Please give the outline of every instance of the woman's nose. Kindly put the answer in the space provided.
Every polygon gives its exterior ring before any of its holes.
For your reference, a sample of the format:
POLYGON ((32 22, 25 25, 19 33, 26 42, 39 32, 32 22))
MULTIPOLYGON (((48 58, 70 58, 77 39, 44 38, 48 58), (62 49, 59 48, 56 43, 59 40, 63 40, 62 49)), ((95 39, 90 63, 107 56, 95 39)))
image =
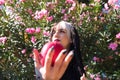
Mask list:
POLYGON ((57 32, 59 31, 55 32, 54 36, 57 37, 59 36, 59 32, 57 32))

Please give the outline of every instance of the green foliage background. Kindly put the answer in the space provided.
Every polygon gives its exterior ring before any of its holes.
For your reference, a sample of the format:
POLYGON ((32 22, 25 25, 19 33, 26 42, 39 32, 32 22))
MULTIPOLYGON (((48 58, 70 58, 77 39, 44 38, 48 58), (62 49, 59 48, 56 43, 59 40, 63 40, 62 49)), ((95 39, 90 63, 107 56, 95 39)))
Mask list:
POLYGON ((65 19, 65 20, 73 23, 74 25, 78 30, 80 36, 81 44, 80 43, 83 60, 86 70, 88 80, 92 80, 90 76, 92 74, 94 74, 96 78, 98 74, 101 79, 101 80, 105 78, 112 80, 119 80, 120 78, 120 68, 119 70, 120 64, 120 40, 115 38, 116 34, 120 32, 120 9, 116 10, 111 6, 109 6, 109 8, 108 13, 105 13, 101 10, 105 7, 102 5, 106 2, 100 1, 101 2, 96 2, 92 1, 84 7, 83 8, 83 3, 78 3, 78 1, 75 1, 76 5, 75 5, 73 10, 69 10, 72 6, 72 4, 65 3, 65 0, 60 1, 58 0, 51 0, 53 1, 45 0, 23 0, 23 3, 19 0, 6 0, 4 4, 0 6, 0 37, 6 36, 7 40, 4 44, 0 43, 0 79, 5 80, 24 80, 28 79, 33 80, 35 79, 34 67, 34 63, 32 57, 32 52, 33 48, 36 48, 40 50, 43 45, 47 40, 49 37, 43 34, 44 30, 49 32, 52 25, 57 22, 65 19), (49 12, 47 16, 44 16, 44 18, 38 20, 34 19, 35 14, 33 14, 37 11, 42 11, 40 10, 45 9, 49 12), (41 30, 40 33, 33 34, 29 34, 25 32, 26 28, 35 28, 39 26, 41 30), (112 42, 117 42, 118 46, 116 50, 114 51, 108 48, 108 44, 112 42), (34 44, 30 41, 31 36, 35 36, 37 40, 34 44), (53 16, 53 20, 51 21, 47 21, 45 17, 52 16, 53 16), (93 57, 98 57, 99 61, 97 62, 93 60, 93 57), (24 54, 23 55, 21 51, 26 48, 26 53, 24 54), (51 5, 47 6, 46 7, 47 2, 52 2, 51 5), (66 9, 65 13, 62 13, 62 9, 66 9), (33 11, 31 12, 33 13, 29 13, 29 10, 33 11), (115 52, 119 52, 116 56, 115 52), (67 16, 67 18, 66 19, 63 17, 67 16), (111 57, 113 58, 108 58, 111 57))

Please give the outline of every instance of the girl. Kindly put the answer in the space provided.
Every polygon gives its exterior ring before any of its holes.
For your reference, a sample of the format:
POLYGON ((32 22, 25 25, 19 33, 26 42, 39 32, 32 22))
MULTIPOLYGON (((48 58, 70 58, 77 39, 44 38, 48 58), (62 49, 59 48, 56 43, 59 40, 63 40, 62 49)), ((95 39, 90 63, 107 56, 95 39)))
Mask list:
POLYGON ((87 80, 85 78, 85 71, 83 66, 82 59, 80 51, 80 45, 79 45, 80 43, 79 36, 76 29, 75 28, 71 23, 64 21, 60 21, 60 22, 53 26, 51 30, 50 42, 51 40, 52 42, 56 41, 60 42, 65 49, 61 51, 56 60, 54 66, 51 66, 52 58, 54 49, 53 47, 49 49, 48 53, 47 53, 45 61, 45 64, 42 68, 40 62, 39 64, 39 59, 35 53, 35 50, 34 52, 35 66, 37 78, 38 78, 39 76, 40 80, 81 80, 79 79, 83 80, 87 80))

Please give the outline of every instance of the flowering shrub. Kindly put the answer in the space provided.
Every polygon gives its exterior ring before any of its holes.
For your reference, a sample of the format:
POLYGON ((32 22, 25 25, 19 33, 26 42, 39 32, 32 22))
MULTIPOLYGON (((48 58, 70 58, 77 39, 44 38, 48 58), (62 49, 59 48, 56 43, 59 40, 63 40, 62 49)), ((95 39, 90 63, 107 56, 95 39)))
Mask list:
POLYGON ((32 57, 32 50, 35 48, 41 50, 42 46, 47 42, 49 38, 50 28, 57 22, 61 20, 65 20, 73 23, 73 24, 78 30, 80 36, 81 44, 80 43, 81 49, 80 47, 83 58, 83 60, 85 67, 86 72, 88 80, 104 80, 102 79, 119 80, 120 78, 120 68, 119 70, 120 64, 120 47, 119 49, 120 43, 120 5, 118 0, 107 0, 109 1, 95 0, 90 2, 86 4, 84 3, 78 3, 78 1, 74 0, 52 0, 51 2, 46 0, 43 1, 39 0, 0 0, 0 54, 0 79, 11 79, 9 80, 18 79, 30 79, 34 80, 35 78, 34 67, 34 63, 32 57))

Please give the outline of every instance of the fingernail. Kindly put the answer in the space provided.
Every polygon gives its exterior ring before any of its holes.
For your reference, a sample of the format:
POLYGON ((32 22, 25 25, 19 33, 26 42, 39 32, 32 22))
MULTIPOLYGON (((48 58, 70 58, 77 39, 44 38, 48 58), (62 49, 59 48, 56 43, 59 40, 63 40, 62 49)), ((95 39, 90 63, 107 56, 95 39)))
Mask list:
POLYGON ((67 51, 66 48, 63 52, 64 55, 67 51))
POLYGON ((54 47, 53 45, 51 48, 51 52, 54 48, 54 47))
POLYGON ((70 56, 73 57, 74 55, 73 49, 71 52, 70 50, 70 56))

